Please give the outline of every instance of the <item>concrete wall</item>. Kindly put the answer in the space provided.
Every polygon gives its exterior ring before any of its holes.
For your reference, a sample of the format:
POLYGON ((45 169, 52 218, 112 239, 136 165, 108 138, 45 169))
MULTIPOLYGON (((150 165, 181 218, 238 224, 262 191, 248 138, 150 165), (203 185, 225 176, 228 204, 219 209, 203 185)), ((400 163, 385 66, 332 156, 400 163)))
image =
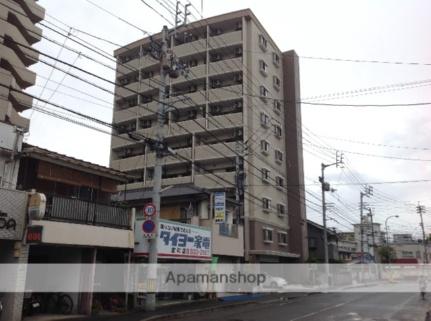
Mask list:
POLYGON ((41 220, 43 221, 33 221, 29 224, 35 226, 33 225, 43 226, 43 230, 42 243, 83 246, 94 246, 118 248, 134 248, 134 236, 132 230, 118 229, 97 226, 58 222, 41 220))
MULTIPOLYGON (((22 263, 23 264, 27 263, 29 250, 28 252, 29 247, 24 245, 20 242, 0 240, 0 264, 9 263, 18 264, 22 263)), ((21 321, 24 295, 23 293, 5 293, 0 299, 2 301, 4 309, 3 313, 0 318, 0 321, 21 321)), ((17 275, 15 276, 11 276, 11 279, 15 277, 22 282, 25 283, 26 275, 25 270, 16 271, 17 275)))
POLYGON ((289 228, 289 250, 300 255, 300 261, 305 262, 308 257, 308 244, 305 199, 304 174, 302 139, 302 128, 301 105, 295 102, 300 100, 300 91, 299 60, 294 50, 283 53, 284 88, 285 104, 284 116, 288 125, 286 132, 286 145, 285 149, 286 153, 287 179, 288 208, 289 228))

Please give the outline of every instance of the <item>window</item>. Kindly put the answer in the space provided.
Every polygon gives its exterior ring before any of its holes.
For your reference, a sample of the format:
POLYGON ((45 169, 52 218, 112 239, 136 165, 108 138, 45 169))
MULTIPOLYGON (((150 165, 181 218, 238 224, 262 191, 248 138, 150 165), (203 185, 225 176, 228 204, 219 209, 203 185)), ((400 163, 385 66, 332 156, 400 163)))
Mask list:
POLYGON ((266 61, 260 60, 259 61, 259 69, 261 73, 265 76, 267 75, 268 69, 268 65, 264 62, 266 61))
POLYGON ((268 154, 269 152, 270 146, 269 142, 265 140, 261 140, 261 152, 265 154, 268 154))
POLYGON ((266 243, 272 243, 273 241, 273 230, 269 228, 263 228, 263 241, 266 243))
POLYGON ((268 46, 267 40, 263 35, 259 35, 259 45, 262 50, 265 51, 267 50, 267 46, 268 46))
POLYGON ((280 114, 281 112, 281 102, 279 100, 275 100, 273 101, 274 107, 274 111, 276 114, 280 114))
POLYGON ((278 163, 282 163, 283 159, 283 153, 279 150, 275 150, 275 161, 278 163))
POLYGON ((284 187, 284 180, 281 176, 276 176, 275 178, 276 186, 278 189, 279 187, 279 189, 284 187))
POLYGON ((405 258, 413 258, 414 256, 413 252, 411 251, 402 251, 402 257, 405 258))
POLYGON ((144 129, 152 127, 152 120, 150 119, 143 119, 145 120, 141 120, 140 122, 140 126, 143 130, 144 129))
POLYGON ((281 138, 282 134, 282 128, 278 125, 273 125, 273 130, 274 134, 277 138, 281 138))
POLYGON ((279 90, 281 85, 281 81, 280 80, 277 76, 273 76, 273 84, 275 89, 279 90))
POLYGON ((285 232, 278 232, 278 241, 279 245, 287 245, 287 233, 285 232))
POLYGON ((262 198, 262 207, 264 211, 269 211, 271 208, 271 200, 267 198, 263 197, 265 198, 262 198))
POLYGON ((266 101, 267 96, 268 98, 269 92, 262 84, 260 87, 260 96, 262 100, 266 101))
POLYGON ((286 209, 285 205, 279 203, 278 205, 277 203, 277 214, 280 216, 284 216, 286 213, 286 209))
POLYGON ((275 52, 273 52, 273 62, 275 66, 276 64, 277 68, 280 64, 280 56, 275 52))
POLYGON ((261 126, 268 128, 270 123, 270 119, 269 115, 266 114, 262 112, 260 114, 260 120, 261 126))
POLYGON ((270 171, 268 169, 262 168, 261 171, 262 176, 262 180, 265 182, 269 182, 270 178, 270 171))

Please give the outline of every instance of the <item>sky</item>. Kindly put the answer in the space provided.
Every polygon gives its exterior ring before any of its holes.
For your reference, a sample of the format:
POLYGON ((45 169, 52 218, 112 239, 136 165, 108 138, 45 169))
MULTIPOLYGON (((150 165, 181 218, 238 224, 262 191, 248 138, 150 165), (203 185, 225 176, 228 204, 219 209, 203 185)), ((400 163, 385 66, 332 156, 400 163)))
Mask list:
MULTIPOLYGON (((300 58, 301 101, 334 104, 403 104, 431 102, 431 46, 431 2, 424 0, 299 1, 237 1, 203 1, 203 16, 207 17, 250 7, 282 51, 295 49, 300 58), (340 59, 363 61, 362 62, 340 61, 340 59)), ((420 237, 419 217, 414 208, 418 201, 431 207, 430 182, 402 183, 382 183, 387 182, 431 179, 431 147, 429 131, 431 125, 430 106, 362 107, 309 105, 302 104, 302 112, 308 219, 321 223, 319 176, 321 163, 329 164, 335 162, 335 150, 344 151, 345 168, 328 167, 325 172, 326 179, 337 190, 326 197, 330 205, 328 225, 341 230, 351 229, 351 223, 359 223, 359 196, 362 186, 356 183, 374 182, 374 195, 364 199, 373 210, 375 222, 383 223, 390 215, 400 215, 390 220, 390 230, 394 233, 407 232, 420 237)), ((40 0, 39 4, 46 8, 46 26, 55 28, 60 27, 112 54, 116 46, 90 37, 80 31, 85 31, 120 45, 125 45, 144 36, 140 29, 153 33, 160 31, 166 19, 173 22, 173 17, 160 5, 167 0, 145 0, 164 17, 160 17, 140 0, 40 0), (109 15, 94 4, 113 12, 137 28, 109 15)), ((109 165, 110 136, 33 111, 26 111, 24 115, 31 118, 30 134, 25 139, 30 143, 71 156, 104 165, 109 165)), ((108 122, 112 120, 113 96, 52 68, 42 62, 31 67, 38 75, 36 86, 29 89, 30 93, 108 122)), ((45 39, 35 46, 43 52, 114 81, 115 61, 99 56, 45 27, 41 26, 46 37, 78 52, 69 51, 45 39), (91 56, 107 65, 103 66, 83 56, 91 56)), ((59 63, 57 66, 112 91, 113 85, 94 78, 59 63)), ((199 17, 202 2, 194 1, 194 20, 199 17)), ((426 213, 425 222, 427 233, 431 232, 431 220, 426 213)), ((39 108, 49 108, 59 112, 51 106, 38 103, 39 108)), ((42 60, 55 63, 41 55, 42 60)))

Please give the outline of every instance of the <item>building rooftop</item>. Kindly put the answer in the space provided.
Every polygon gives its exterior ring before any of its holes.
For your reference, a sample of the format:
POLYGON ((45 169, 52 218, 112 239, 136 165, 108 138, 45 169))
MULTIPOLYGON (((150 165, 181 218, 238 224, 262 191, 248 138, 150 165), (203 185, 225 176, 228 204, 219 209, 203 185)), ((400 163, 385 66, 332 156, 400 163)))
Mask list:
POLYGON ((103 166, 62 154, 55 152, 39 147, 24 143, 21 155, 23 157, 29 157, 53 163, 85 172, 96 175, 112 179, 121 182, 127 182, 130 177, 126 174, 108 167, 103 166))
MULTIPOLYGON (((191 22, 185 25, 179 26, 176 31, 180 33, 186 31, 198 28, 201 28, 209 24, 213 24, 224 21, 243 17, 247 17, 255 22, 259 26, 264 30, 266 29, 263 26, 257 18, 251 9, 247 8, 218 15, 214 16, 191 22)), ((122 47, 114 51, 114 56, 118 57, 117 56, 127 51, 140 45, 146 44, 152 41, 161 39, 161 32, 157 33, 152 35, 138 40, 122 47)), ((279 48, 278 47, 275 42, 267 32, 265 31, 265 35, 275 48, 279 48)))

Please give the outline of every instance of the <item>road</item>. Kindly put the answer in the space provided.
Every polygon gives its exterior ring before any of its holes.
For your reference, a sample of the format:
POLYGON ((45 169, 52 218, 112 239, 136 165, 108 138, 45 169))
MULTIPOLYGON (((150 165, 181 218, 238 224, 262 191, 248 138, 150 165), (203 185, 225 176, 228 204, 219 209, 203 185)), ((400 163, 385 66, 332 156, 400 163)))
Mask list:
POLYGON ((250 305, 186 317, 174 320, 195 321, 288 321, 424 321, 426 312, 431 305, 431 297, 426 301, 420 301, 418 293, 329 293, 327 294, 317 294, 292 300, 287 302, 279 301, 274 301, 262 302, 250 305))

